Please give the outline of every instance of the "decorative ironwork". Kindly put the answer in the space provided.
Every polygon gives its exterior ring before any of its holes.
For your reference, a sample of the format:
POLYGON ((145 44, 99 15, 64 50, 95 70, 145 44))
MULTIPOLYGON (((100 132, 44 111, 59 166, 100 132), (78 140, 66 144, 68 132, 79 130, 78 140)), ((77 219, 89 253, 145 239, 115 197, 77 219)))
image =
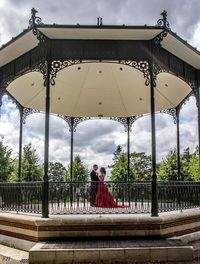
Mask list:
POLYGON ((177 112, 176 108, 173 108, 169 109, 161 110, 160 113, 163 113, 171 115, 173 118, 174 124, 178 123, 177 122, 177 112))
POLYGON ((77 129, 78 124, 91 119, 90 117, 71 117, 58 114, 57 116, 61 118, 68 123, 69 127, 69 131, 71 132, 73 132, 71 131, 76 132, 76 127, 77 129))
POLYGON ((97 17, 97 26, 102 26, 103 24, 102 17, 97 17))
POLYGON ((76 64, 79 64, 83 61, 79 60, 64 60, 66 61, 54 60, 56 61, 52 61, 51 65, 51 69, 50 78, 51 85, 55 85, 55 79, 57 75, 57 72, 65 68, 76 64))
POLYGON ((181 107, 185 104, 186 104, 187 101, 189 101, 190 97, 195 94, 193 92, 192 90, 181 102, 179 105, 181 107))
POLYGON ((42 20, 41 18, 36 16, 36 12, 37 13, 39 12, 34 8, 32 8, 31 11, 31 17, 29 21, 29 26, 28 28, 32 29, 33 34, 34 34, 41 43, 44 43, 46 41, 47 37, 37 29, 38 24, 39 25, 43 25, 42 20))
POLYGON ((130 133, 132 130, 132 126, 134 122, 138 119, 144 115, 136 115, 138 116, 124 117, 110 117, 110 120, 116 121, 120 123, 124 126, 125 130, 125 132, 129 131, 130 133))
POLYGON ((22 116, 22 123, 25 124, 26 122, 26 120, 27 116, 28 116, 35 113, 39 113, 42 111, 35 109, 34 109, 23 107, 22 116))
POLYGON ((152 78, 153 76, 153 86, 156 87, 156 83, 157 75, 162 72, 165 72, 166 70, 156 63, 153 63, 153 67, 152 71, 153 75, 152 78))
POLYGON ((170 29, 170 25, 167 19, 167 13, 165 10, 160 14, 162 17, 162 19, 159 19, 157 22, 157 26, 163 27, 167 29, 170 29))
POLYGON ((2 87, 0 87, 0 108, 2 105, 2 99, 5 93, 5 89, 2 85, 2 87))
MULTIPOLYGON (((91 182, 49 182, 49 204, 50 214, 92 214, 90 213, 102 214, 109 213, 107 214, 136 213, 150 213, 151 209, 151 181, 113 182, 110 181, 105 184, 109 187, 109 191, 114 198, 115 198, 116 204, 122 206, 122 208, 108 208, 92 207, 90 206, 91 182), (73 195, 73 202, 71 205, 71 191, 73 195)), ((0 189, 1 196, 0 203, 0 211, 7 211, 24 212, 38 214, 42 213, 42 188, 43 182, 17 182, 7 183, 0 182, 0 189)), ((158 181, 158 190, 159 212, 179 210, 191 208, 195 208, 200 206, 200 194, 199 190, 200 186, 200 182, 178 181, 158 181)))
POLYGON ((150 76, 149 63, 146 61, 138 61, 140 62, 129 60, 120 60, 119 63, 121 64, 128 65, 128 66, 136 68, 136 69, 141 71, 142 72, 145 79, 147 80, 145 80, 145 84, 147 87, 150 83, 150 76))
POLYGON ((38 25, 41 25, 42 24, 42 20, 41 18, 36 16, 36 12, 37 13, 39 12, 34 8, 32 8, 31 11, 31 17, 29 21, 29 28, 34 28, 38 25))
POLYGON ((41 213, 41 206, 42 186, 42 182, 30 182, 18 183, 14 182, 10 183, 2 183, 4 182, 0 183, 0 191, 1 195, 0 204, 0 208, 1 210, 10 211, 22 212, 33 213, 37 214, 41 213))
POLYGON ((47 80, 47 61, 41 63, 32 71, 37 71, 43 74, 43 76, 44 84, 43 84, 46 88, 47 80))
POLYGON ((160 46, 162 41, 163 41, 163 40, 167 35, 167 30, 163 30, 161 33, 156 36, 153 40, 155 44, 160 46))

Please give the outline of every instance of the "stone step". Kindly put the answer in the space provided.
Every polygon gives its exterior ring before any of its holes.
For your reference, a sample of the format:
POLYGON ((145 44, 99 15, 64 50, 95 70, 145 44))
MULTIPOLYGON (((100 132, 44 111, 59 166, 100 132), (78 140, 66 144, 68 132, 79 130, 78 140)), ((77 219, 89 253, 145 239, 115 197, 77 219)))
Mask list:
POLYGON ((84 240, 82 241, 49 242, 37 243, 29 252, 29 263, 33 264, 40 263, 56 264, 67 263, 116 263, 155 262, 170 262, 193 261, 193 247, 177 242, 165 240, 150 240, 146 241, 140 240, 116 240, 100 240, 98 241, 84 240))
POLYGON ((29 253, 25 251, 17 249, 3 245, 0 244, 0 263, 12 264, 16 263, 14 264, 21 263, 25 263, 23 264, 29 263, 29 253))

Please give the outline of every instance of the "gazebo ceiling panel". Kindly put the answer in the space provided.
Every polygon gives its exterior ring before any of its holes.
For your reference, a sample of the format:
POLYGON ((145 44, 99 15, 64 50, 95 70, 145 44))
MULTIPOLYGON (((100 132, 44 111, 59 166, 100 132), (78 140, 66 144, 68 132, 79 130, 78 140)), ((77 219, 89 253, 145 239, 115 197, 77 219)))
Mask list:
MULTIPOLYGON (((142 72, 132 67, 116 63, 104 62, 99 63, 95 62, 91 63, 83 63, 67 67, 59 71, 55 80, 55 85, 50 87, 51 103, 51 112, 57 114, 76 117, 86 116, 91 117, 99 117, 97 116, 110 117, 115 116, 124 117, 133 116, 148 113, 150 112, 150 87, 145 85, 145 80, 142 72)), ((8 92, 23 106, 44 111, 45 109, 45 89, 43 85, 43 75, 38 72, 31 72, 18 78, 7 87, 8 92)), ((155 92, 156 111, 176 107, 191 91, 189 85, 177 77, 168 73, 160 73, 157 77, 155 92)))
POLYGON ((171 53, 194 67, 198 69, 200 69, 200 52, 196 50, 192 47, 187 44, 181 39, 173 33, 170 33, 170 31, 164 39, 163 37, 162 46, 162 47, 169 51, 171 53))
POLYGON ((38 45, 38 41, 36 37, 33 35, 32 31, 30 31, 26 33, 21 37, 16 38, 14 42, 13 40, 9 45, 7 45, 0 50, 0 67, 4 65, 5 65, 11 61, 12 61, 29 51, 38 45))
POLYGON ((190 86, 185 82, 179 78, 171 74, 167 73, 160 73, 157 77, 157 83, 155 91, 156 105, 156 110, 162 110, 164 105, 166 109, 176 107, 183 99, 187 97, 187 96, 191 91, 192 90, 190 86))
POLYGON ((163 30, 159 28, 150 28, 140 27, 136 28, 118 27, 90 27, 92 28, 86 27, 87 28, 82 27, 78 28, 79 27, 62 27, 56 26, 58 27, 43 27, 45 28, 40 27, 39 30, 49 38, 54 39, 97 39, 102 40, 100 39, 107 40, 149 40, 153 38, 157 35, 163 30))
POLYGON ((7 91, 22 105, 26 107, 28 107, 40 110, 44 110, 45 101, 44 98, 45 88, 43 85, 44 82, 42 73, 37 72, 32 72, 24 75, 16 79, 7 87, 7 91))

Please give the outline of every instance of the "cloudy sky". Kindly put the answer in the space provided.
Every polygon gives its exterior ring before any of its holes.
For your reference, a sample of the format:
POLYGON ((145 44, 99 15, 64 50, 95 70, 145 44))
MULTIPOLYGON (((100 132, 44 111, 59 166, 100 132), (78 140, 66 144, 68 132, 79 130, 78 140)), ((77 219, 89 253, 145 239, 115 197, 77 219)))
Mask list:
MULTIPOLYGON (((122 25, 120 24, 133 25, 155 25, 163 10, 167 11, 171 29, 193 46, 200 50, 200 0, 194 0, 102 0, 50 0, 46 1, 32 0, 0 0, 0 45, 5 43, 28 27, 31 7, 35 7, 43 22, 49 24, 96 24, 98 17, 103 17, 103 24, 122 25)), ((89 120, 78 125, 74 138, 74 153, 80 155, 85 164, 90 170, 92 163, 97 163, 106 167, 112 163, 113 153, 119 143, 126 151, 126 134, 122 125, 114 121, 102 120, 89 120)), ((51 117, 50 140, 50 161, 61 161, 66 167, 69 163, 70 151, 70 135, 67 124, 63 120, 53 116, 51 117)), ((4 143, 14 149, 13 156, 17 155, 18 149, 19 114, 15 106, 4 97, 1 112, 1 116, 0 137, 4 137, 4 143)), ((182 108, 180 129, 181 139, 181 150, 189 146, 192 152, 198 143, 197 130, 197 111, 194 97, 191 97, 182 108)), ((166 156, 170 149, 176 147, 176 127, 173 123, 172 117, 164 114, 156 114, 157 142, 157 160, 159 161, 166 156)), ((44 118, 43 114, 34 114, 28 117, 24 126, 23 144, 32 143, 43 162, 44 134, 44 118)), ((146 116, 136 121, 133 125, 131 135, 131 151, 151 153, 150 117, 146 116)))

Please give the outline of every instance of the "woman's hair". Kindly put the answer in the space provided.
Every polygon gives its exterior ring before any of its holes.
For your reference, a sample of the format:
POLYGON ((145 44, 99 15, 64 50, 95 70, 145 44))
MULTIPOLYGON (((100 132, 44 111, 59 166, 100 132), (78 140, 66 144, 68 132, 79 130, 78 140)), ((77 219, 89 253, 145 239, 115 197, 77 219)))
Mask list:
POLYGON ((100 171, 102 174, 106 174, 106 171, 104 167, 102 167, 101 166, 100 171))

